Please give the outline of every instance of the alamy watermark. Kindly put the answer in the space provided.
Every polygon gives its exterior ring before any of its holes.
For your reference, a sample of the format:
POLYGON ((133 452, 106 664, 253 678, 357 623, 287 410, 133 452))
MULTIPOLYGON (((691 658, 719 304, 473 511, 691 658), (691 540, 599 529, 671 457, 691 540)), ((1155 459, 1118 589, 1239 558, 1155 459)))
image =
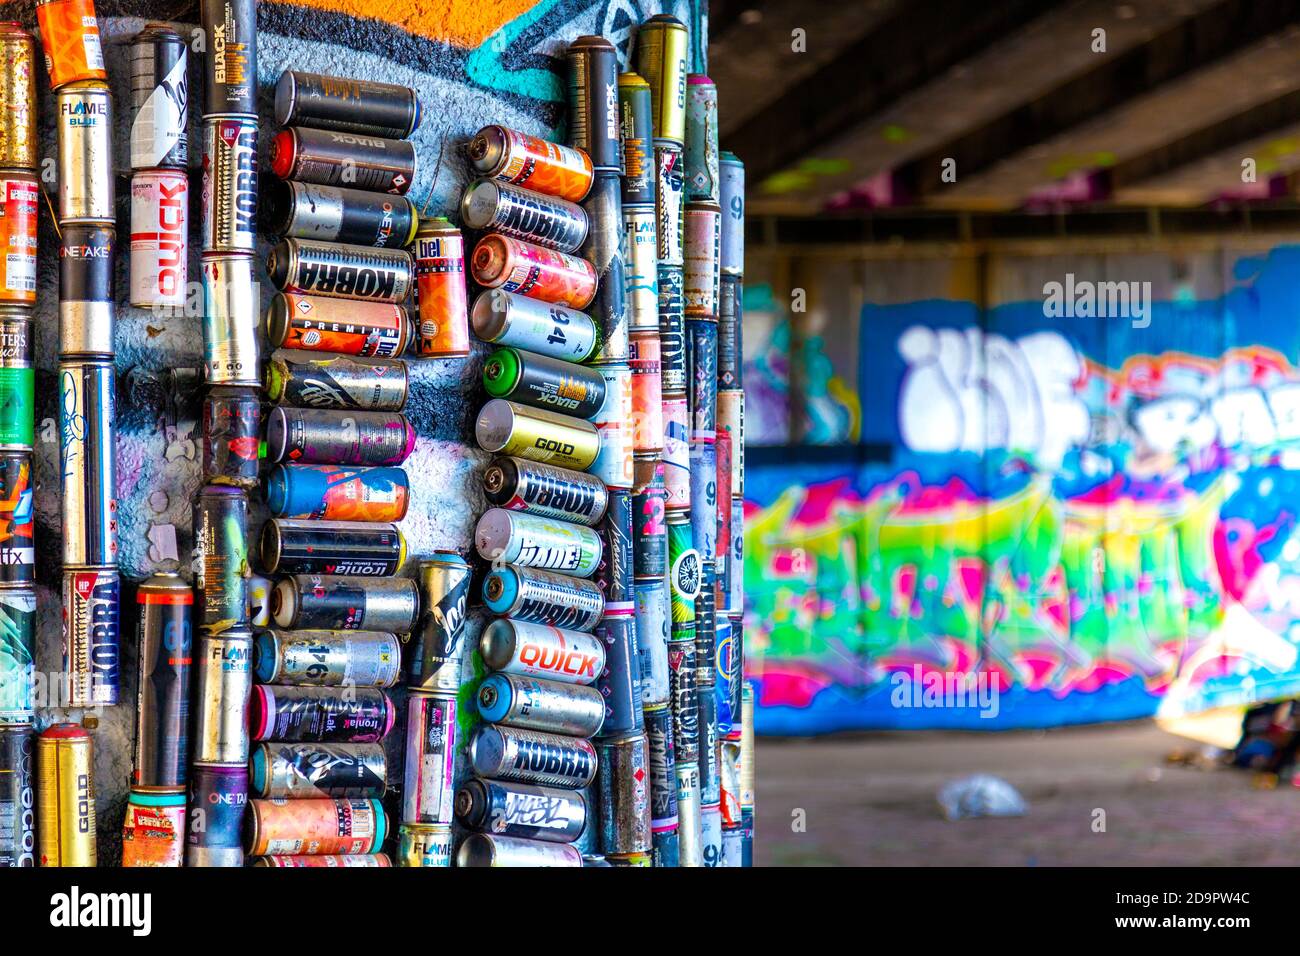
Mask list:
POLYGON ((1066 273, 1065 282, 1049 281, 1043 285, 1043 315, 1048 318, 1129 318, 1134 329, 1146 329, 1151 323, 1152 296, 1151 281, 1106 281, 1076 280, 1074 273, 1066 273))
POLYGON ((915 664, 910 672, 894 671, 889 678, 892 686, 890 697, 891 706, 900 709, 978 709, 980 719, 994 719, 1000 714, 1000 686, 993 673, 987 671, 959 672, 923 671, 921 665, 915 664))

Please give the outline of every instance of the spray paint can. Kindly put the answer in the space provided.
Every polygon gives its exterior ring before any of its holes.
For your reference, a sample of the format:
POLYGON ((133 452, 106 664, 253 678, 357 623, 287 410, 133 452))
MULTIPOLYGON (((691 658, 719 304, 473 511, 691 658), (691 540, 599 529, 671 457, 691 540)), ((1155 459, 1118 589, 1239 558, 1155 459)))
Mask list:
POLYGON ((723 274, 721 278, 718 325, 717 368, 717 386, 719 390, 740 390, 743 386, 743 286, 740 276, 723 274))
POLYGON ((676 772, 678 792, 679 832, 679 865, 683 867, 701 867, 705 866, 701 814, 699 768, 694 762, 684 765, 679 750, 676 772))
POLYGON ((342 686, 347 687, 393 687, 399 679, 401 664, 401 645, 396 635, 389 632, 314 629, 289 631, 263 630, 254 640, 254 674, 260 682, 302 687, 342 686))
POLYGON ((583 865, 582 857, 574 847, 568 844, 514 838, 483 833, 471 833, 461 844, 456 856, 456 867, 579 867, 583 865))
POLYGON ((457 819, 467 827, 508 837, 571 844, 582 832, 588 820, 588 808, 582 794, 576 791, 491 780, 470 779, 456 794, 455 809, 457 819))
POLYGON ((566 53, 569 117, 568 146, 580 149, 587 154, 596 170, 622 170, 618 92, 618 53, 610 42, 599 36, 580 36, 570 43, 566 53))
POLYGON ((337 575, 292 575, 281 579, 275 586, 271 601, 271 614, 279 628, 298 630, 353 631, 379 631, 403 634, 413 631, 419 612, 419 592, 415 582, 407 578, 371 578, 337 575))
POLYGON ((280 292, 274 295, 266 316, 267 336, 273 348, 343 353, 347 355, 389 357, 402 355, 412 338, 410 317, 402 306, 392 303, 343 299, 320 295, 307 295, 280 292))
POLYGON ((201 23, 207 44, 208 66, 205 79, 206 98, 203 112, 205 116, 228 114, 257 116, 257 55, 256 0, 201 0, 201 23))
POLYGON ((122 855, 121 866, 125 868, 148 867, 182 867, 184 846, 186 799, 185 792, 140 792, 134 790, 129 794, 122 832, 122 855))
POLYGON ((624 223, 620 192, 621 178, 616 171, 597 168, 591 191, 583 204, 590 223, 587 238, 580 250, 581 255, 593 265, 598 282, 591 310, 601 331, 601 338, 593 358, 596 363, 626 362, 628 355, 629 316, 626 294, 627 286, 623 253, 624 223))
POLYGON ((423 358, 455 358, 467 356, 470 352, 467 313, 467 294, 465 282, 464 240, 460 232, 444 217, 435 217, 421 223, 415 239, 415 270, 418 287, 419 311, 419 333, 416 350, 423 358))
POLYGON ((332 463, 363 466, 397 465, 406 460, 414 449, 417 434, 409 421, 401 413, 351 411, 277 406, 269 410, 266 434, 266 456, 269 462, 332 463))
POLYGON ((745 175, 744 165, 734 153, 723 150, 719 155, 720 192, 719 203, 723 211, 721 246, 721 270, 724 275, 742 276, 744 272, 745 175))
POLYGON ((699 201, 718 203, 720 198, 719 154, 718 145, 718 96, 716 87, 708 77, 698 73, 692 73, 687 76, 686 109, 686 135, 684 148, 686 197, 688 202, 699 201))
MULTIPOLYGON (((742 389, 720 389, 717 393, 716 427, 719 434, 726 433, 730 451, 731 490, 734 497, 743 497, 744 478, 744 394, 742 389)), ((736 521, 735 527, 740 529, 741 523, 736 521)))
POLYGON ((510 346, 573 363, 584 362, 596 348, 597 332, 594 321, 585 313, 497 289, 483 291, 476 299, 470 314, 475 334, 482 340, 500 346, 510 346))
POLYGON ((438 550, 431 559, 419 562, 417 578, 420 587, 421 613, 408 683, 412 690, 455 694, 461 690, 461 676, 467 654, 466 619, 472 576, 467 562, 455 551, 438 550))
POLYGON ((499 182, 509 183, 572 202, 580 202, 590 189, 593 175, 591 158, 581 150, 550 142, 538 137, 498 125, 490 125, 479 130, 469 143, 467 150, 470 161, 479 174, 499 182))
POLYGON ((634 600, 632 587, 633 577, 633 524, 631 491, 626 489, 609 489, 609 506, 598 528, 603 547, 602 557, 596 573, 596 581, 605 594, 607 604, 629 604, 634 600))
POLYGON ((478 240, 471 258, 471 268, 475 281, 485 288, 502 290, 574 309, 585 309, 596 298, 598 273, 592 263, 583 258, 505 236, 489 234, 478 240))
POLYGON ((647 707, 664 703, 670 699, 671 691, 668 656, 668 644, 670 636, 668 591, 664 578, 639 580, 635 584, 635 613, 639 660, 639 673, 642 689, 643 704, 647 707))
POLYGON ((405 783, 403 789, 402 818, 403 824, 444 825, 452 823, 455 780, 458 774, 457 701, 453 694, 414 693, 409 697, 405 747, 405 783))
POLYGON ((515 623, 531 623, 581 631, 591 631, 602 617, 605 605, 603 594, 594 582, 564 574, 527 568, 504 567, 495 569, 485 578, 482 591, 484 602, 493 613, 509 616, 515 623))
POLYGON ((381 802, 376 799, 296 799, 273 798, 250 800, 251 823, 245 849, 250 856, 276 855, 367 854, 378 850, 387 836, 387 821, 381 802))
POLYGON ((675 753, 671 707, 665 702, 654 707, 647 707, 645 711, 646 736, 648 745, 650 794, 651 798, 651 825, 657 847, 663 844, 663 852, 670 852, 675 859, 677 849, 676 834, 678 824, 677 787, 675 768, 675 753))
POLYGON ((274 247, 268 257, 267 271, 270 278, 281 291, 332 296, 348 299, 400 302, 406 299, 414 283, 414 262, 409 252, 401 249, 379 249, 371 247, 295 239, 283 239, 274 247))
POLYGON ((36 272, 40 187, 35 174, 24 170, 7 170, 0 173, 0 288, 0 305, 6 304, 27 306, 34 305, 36 298, 36 272))
POLYGON ((387 761, 382 744, 308 743, 262 743, 252 750, 249 768, 250 789, 259 797, 306 799, 339 798, 383 798, 387 783, 387 761))
POLYGON ((681 146, 656 139, 654 146, 656 181, 656 196, 655 200, 657 257, 660 267, 671 266, 681 269, 684 265, 684 160, 681 146))
POLYGON ((589 470, 611 488, 632 488, 634 475, 633 470, 634 451, 633 442, 633 392, 632 373, 629 365, 623 363, 597 366, 605 381, 605 399, 594 420, 599 439, 599 450, 589 470))
MULTIPOLYGON (((66 707, 112 706, 118 702, 120 685, 119 654, 120 578, 116 570, 64 570, 62 583, 63 601, 63 673, 66 677, 66 707)), ((15 598, 6 609, 7 614, 23 615, 27 609, 26 598, 15 598)), ((34 615, 34 600, 29 604, 34 615)))
POLYGON ((409 501, 409 480, 406 471, 397 467, 365 467, 319 464, 282 464, 274 467, 267 477, 267 504, 273 515, 285 518, 395 522, 405 517, 409 501))
POLYGON ((0 695, 0 726, 11 724, 32 724, 35 719, 35 631, 36 595, 32 588, 0 591, 0 695))
POLYGON ((581 789, 596 779, 597 755, 592 745, 586 739, 492 725, 481 725, 474 730, 468 743, 467 754, 473 771, 481 777, 571 789, 581 789))
POLYGON ((115 323, 114 284, 115 233, 111 226, 92 223, 63 223, 60 250, 59 325, 60 334, 59 351, 62 356, 111 356, 114 351, 113 343, 115 323))
POLYGON ((668 646, 671 703, 673 715, 673 732, 678 766, 689 765, 696 769, 696 781, 698 787, 698 765, 701 743, 701 730, 699 724, 699 709, 695 642, 691 640, 671 640, 668 646))
POLYGON ((471 229, 490 231, 567 253, 575 252, 582 244, 588 232, 587 214, 580 206, 555 197, 488 179, 483 179, 471 184, 464 193, 461 204, 462 222, 471 229))
POLYGON ((252 636, 246 631, 228 630, 215 637, 201 633, 197 643, 197 675, 193 698, 195 707, 195 764, 246 765, 249 752, 249 734, 248 729, 249 697, 252 684, 252 636))
MULTIPOLYGON (((493 399, 484 405, 476 421, 475 434, 479 446, 486 451, 584 471, 596 460, 601 443, 596 426, 582 420, 542 409, 530 408, 502 399, 493 399)), ((606 405, 609 400, 607 379, 606 405)))
POLYGON ((256 250, 258 177, 258 122, 256 117, 222 117, 205 117, 203 124, 204 148, 202 188, 202 248, 204 252, 236 252, 251 254, 256 250))
POLYGON ((396 712, 392 701, 382 689, 372 687, 324 686, 280 686, 258 685, 253 690, 249 703, 248 734, 257 741, 273 740, 299 742, 340 743, 373 743, 382 739, 392 729, 396 712))
POLYGON ((213 484, 229 484, 245 488, 256 487, 258 480, 260 416, 261 406, 256 390, 249 388, 218 386, 208 390, 202 405, 202 467, 205 480, 213 484))
POLYGON ((600 848, 608 856, 648 853, 652 848, 651 803, 651 772, 648 741, 643 733, 602 741, 598 745, 599 768, 596 785, 600 810, 600 848))
POLYGON ((94 362, 65 362, 60 365, 59 423, 61 478, 63 497, 63 562, 65 566, 102 567, 116 564, 118 550, 115 487, 115 443, 113 431, 115 386, 113 364, 94 362))
POLYGON ((667 14, 652 16, 640 26, 636 39, 636 70, 650 85, 652 104, 654 136, 680 145, 685 139, 685 114, 687 63, 689 40, 687 29, 681 21, 667 14))
POLYGON ((131 121, 130 142, 130 165, 133 170, 154 170, 162 168, 186 169, 188 162, 188 46, 183 37, 162 23, 148 23, 132 41, 129 49, 131 121))
POLYGON ((31 867, 36 866, 36 794, 35 779, 36 737, 31 727, 0 724, 0 835, 0 869, 31 867))
POLYGON ((187 298, 188 258, 188 178, 184 170, 156 169, 136 172, 131 180, 130 302, 134 307, 167 310, 173 310, 184 306, 187 298))
POLYGON ((664 442, 663 398, 661 388, 660 338, 657 329, 632 332, 629 365, 631 373, 632 403, 632 440, 634 452, 638 453, 662 451, 664 442))
POLYGON ((258 284, 255 278, 252 257, 244 254, 204 254, 201 260, 203 292, 206 305, 202 322, 205 364, 205 382, 210 385, 230 385, 255 386, 259 384, 258 365, 259 355, 255 317, 259 309, 258 284))
POLYGON ((655 178, 653 148, 653 98, 649 83, 635 72, 625 72, 617 76, 624 176, 622 188, 622 199, 624 206, 654 206, 655 178))
POLYGON ((0 586, 9 587, 34 584, 36 575, 34 487, 32 457, 30 452, 0 451, 0 528, 4 533, 4 540, 0 542, 0 586))
POLYGON ((17 22, 3 20, 0 24, 0 115, 6 116, 6 122, 0 125, 0 168, 24 170, 35 170, 39 164, 37 141, 38 118, 37 109, 36 43, 34 37, 17 22))
POLYGON ((688 319, 692 317, 716 320, 719 313, 720 285, 720 247, 722 212, 717 203, 696 201, 687 203, 684 215, 684 272, 683 289, 684 311, 688 319))
POLYGON ((686 322, 687 365, 689 373, 688 390, 690 414, 690 440, 693 444, 714 443, 716 433, 717 379, 717 324, 715 320, 688 318, 686 322))
POLYGON ((665 423, 665 442, 661 460, 664 467, 664 482, 666 493, 666 508, 669 512, 690 510, 691 504, 690 428, 689 403, 685 395, 663 399, 663 415, 665 423))
POLYGON ((115 219, 111 140, 112 120, 112 100, 109 88, 102 80, 74 82, 56 89, 59 185, 58 210, 60 223, 79 220, 109 222, 115 219))
POLYGON ((268 400, 299 407, 369 411, 399 411, 404 407, 408 391, 408 375, 406 363, 399 359, 373 358, 331 354, 325 355, 299 350, 278 350, 272 355, 267 368, 265 389, 268 400))
POLYGON ((281 75, 275 89, 274 110, 276 125, 283 127, 300 125, 315 128, 367 134, 402 140, 411 135, 419 125, 421 118, 420 102, 415 90, 408 87, 369 80, 337 77, 287 69, 281 75))
POLYGON ((342 187, 287 181, 276 181, 264 193, 264 203, 268 207, 267 218, 273 232, 284 237, 336 242, 382 248, 400 248, 409 245, 414 237, 418 223, 416 208, 409 198, 342 187))
POLYGON ((248 557, 247 527, 249 503, 247 494, 242 488, 226 485, 207 485, 201 489, 194 506, 195 583, 202 596, 198 611, 198 623, 210 634, 232 629, 245 630, 249 623, 247 578, 250 572, 248 557))
POLYGON ((188 825, 185 842, 186 867, 242 867, 244 860, 241 837, 248 796, 248 765, 228 766, 195 763, 190 777, 189 796, 187 811, 188 825))
POLYGON ((451 866, 455 841, 451 826, 404 824, 399 827, 398 865, 404 867, 423 867, 442 868, 451 866))
POLYGON ((653 206, 624 206, 623 210, 624 234, 623 246, 627 317, 630 332, 634 337, 638 332, 659 331, 659 296, 655 214, 653 206))
POLYGON ((272 519, 264 524, 260 548, 263 567, 269 574, 339 574, 378 577, 396 574, 406 560, 406 542, 397 526, 392 524, 358 522, 272 519))
POLYGON ((194 601, 193 590, 176 573, 160 573, 147 578, 137 589, 139 674, 132 787, 145 789, 184 787, 188 774, 191 672, 193 647, 190 618, 194 601))
POLYGON ((606 613, 596 628, 594 635, 605 643, 606 662, 596 685, 605 700, 605 719, 601 734, 608 737, 638 733, 643 729, 643 706, 640 679, 640 665, 633 603, 617 605, 606 604, 606 613))
POLYGON ((679 267, 661 265, 658 270, 659 280, 659 328, 661 367, 661 388, 664 395, 679 395, 686 392, 688 377, 682 292, 683 270, 679 267))
POLYGON ((595 688, 579 684, 559 682, 512 674, 495 673, 488 675, 480 685, 476 698, 479 715, 487 722, 551 733, 589 738, 599 732, 605 713, 604 701, 600 692, 595 688))
POLYGON ((269 153, 271 170, 281 179, 331 186, 342 186, 402 196, 409 190, 417 171, 417 155, 413 143, 405 140, 379 137, 365 134, 298 126, 283 129, 273 138, 269 153))
POLYGON ((96 828, 92 738, 81 726, 71 723, 56 723, 42 732, 37 739, 37 818, 40 865, 58 867, 94 867, 97 862, 96 828))
POLYGON ((590 526, 597 524, 605 512, 608 501, 608 492, 604 484, 594 477, 585 473, 530 461, 521 458, 499 457, 486 470, 483 483, 484 494, 490 504, 508 510, 590 526))
POLYGON ((480 639, 479 649, 485 665, 493 670, 507 674, 546 679, 551 682, 586 685, 593 683, 604 668, 605 654, 603 643, 597 638, 584 632, 499 617, 485 628, 480 639))
POLYGON ((586 419, 592 418, 601 408, 605 395, 605 384, 602 375, 596 370, 557 359, 512 348, 502 348, 493 352, 485 362, 483 376, 484 386, 489 395, 586 419))
POLYGON ((494 507, 483 514, 477 524, 474 537, 476 549, 483 560, 504 562, 521 567, 541 568, 589 578, 595 572, 604 553, 601 537, 589 527, 494 507))

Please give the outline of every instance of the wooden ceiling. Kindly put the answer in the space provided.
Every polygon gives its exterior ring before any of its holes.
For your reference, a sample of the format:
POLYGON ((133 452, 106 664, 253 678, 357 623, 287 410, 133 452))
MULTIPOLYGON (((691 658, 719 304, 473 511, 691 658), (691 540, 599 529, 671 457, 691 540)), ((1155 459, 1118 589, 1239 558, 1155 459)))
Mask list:
POLYGON ((806 216, 829 210, 1031 211, 1124 206, 1194 207, 1293 198, 1300 175, 1300 3, 1268 0, 1016 0, 818 0, 711 0, 710 74, 719 88, 721 143, 745 159, 752 214, 806 216))

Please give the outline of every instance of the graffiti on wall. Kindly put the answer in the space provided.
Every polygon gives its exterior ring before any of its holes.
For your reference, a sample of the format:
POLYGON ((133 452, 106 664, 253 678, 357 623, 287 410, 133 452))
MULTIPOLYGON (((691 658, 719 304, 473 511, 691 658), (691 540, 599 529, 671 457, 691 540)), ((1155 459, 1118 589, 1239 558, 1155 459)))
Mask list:
POLYGON ((1259 259, 1223 297, 1174 310, 1158 303, 1148 329, 1044 319, 1041 302, 1016 302, 979 312, 966 303, 937 301, 864 309, 876 340, 863 344, 864 369, 894 401, 864 412, 891 441, 889 459, 862 464, 846 454, 844 466, 766 465, 747 475, 746 542, 747 640, 760 685, 760 730, 771 733, 805 733, 855 727, 1008 727, 1119 719, 1179 712, 1300 692, 1300 335, 1292 329, 1296 293, 1284 279, 1300 265, 1300 247, 1284 246, 1259 259), (986 681, 1000 690, 998 708, 899 706, 899 683, 949 679, 955 674, 986 681), (1208 328, 1228 328, 1229 343, 1206 341, 1208 328))

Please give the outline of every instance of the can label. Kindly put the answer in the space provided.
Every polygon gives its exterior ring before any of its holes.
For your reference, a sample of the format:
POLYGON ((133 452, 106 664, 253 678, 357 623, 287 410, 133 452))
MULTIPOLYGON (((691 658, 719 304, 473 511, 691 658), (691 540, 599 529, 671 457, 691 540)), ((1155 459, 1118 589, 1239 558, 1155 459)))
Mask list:
POLYGON ((633 332, 631 336, 629 358, 632 393, 632 439, 635 452, 659 452, 663 449, 664 433, 661 380, 660 341, 657 329, 644 332, 633 332))
POLYGON ((670 571, 669 582, 671 601, 671 620, 674 625, 692 625, 695 621, 696 598, 700 593, 702 582, 701 558, 699 552, 693 547, 691 525, 684 521, 669 521, 668 528, 670 571))
POLYGON ((690 438, 692 442, 712 443, 715 439, 716 425, 717 381, 717 325, 716 321, 688 318, 686 322, 687 362, 689 377, 689 392, 691 419, 690 438))
POLYGON ((35 371, 30 362, 30 329, 28 323, 22 322, 22 330, 15 330, 12 325, 0 324, 0 342, 21 340, 24 345, 11 348, 0 347, 0 379, 0 449, 32 450, 34 441, 34 409, 35 371), (14 358, 11 353, 20 349, 28 354, 25 359, 14 358))
POLYGON ((0 302, 30 304, 35 302, 36 278, 37 229, 39 209, 39 187, 33 175, 18 173, 0 173, 0 257, 0 302))
POLYGON ((259 686, 253 692, 248 733, 253 739, 299 742, 338 742, 371 743, 381 740, 391 728, 394 718, 393 704, 382 689, 367 687, 259 686))
POLYGON ((464 242, 459 232, 449 227, 432 234, 416 234, 415 265, 419 307, 419 332, 417 350, 421 356, 443 358, 468 356, 469 344, 465 275, 464 242))
POLYGON ((462 668, 467 649, 465 636, 468 601, 472 576, 468 565, 456 555, 454 560, 437 560, 422 562, 419 569, 422 614, 413 655, 410 685, 413 689, 455 693, 460 690, 462 668))
POLYGON ((130 300, 132 305, 143 308, 159 306, 176 308, 185 304, 187 296, 187 259, 188 177, 184 171, 154 170, 133 175, 131 187, 130 300))
POLYGON ((130 133, 130 162, 132 169, 145 170, 166 166, 186 168, 188 157, 187 129, 188 121, 188 49, 180 35, 164 36, 155 35, 137 40, 133 45, 131 55, 133 102, 137 103, 130 133), (148 90, 141 103, 137 98, 142 87, 148 90), (165 75, 158 75, 165 68, 165 75))
POLYGON ((625 234, 624 247, 626 298, 629 328, 634 335, 637 331, 659 330, 658 253, 656 239, 656 224, 653 208, 624 207, 625 234))
POLYGON ((120 681, 119 658, 120 579, 116 571, 91 570, 87 571, 65 571, 63 577, 63 671, 66 679, 67 707, 81 707, 117 704, 120 681))
POLYGON ((408 720, 406 740, 406 778, 403 790, 403 824, 450 824, 453 820, 453 804, 455 792, 456 760, 457 701, 453 696, 432 696, 420 694, 411 696, 408 703, 408 720))
POLYGON ((323 296, 277 293, 268 318, 268 333, 273 345, 278 347, 340 353, 349 355, 389 357, 401 355, 406 349, 409 326, 406 310, 400 305, 384 303, 365 303, 323 296))
POLYGON ((696 654, 694 642, 673 640, 668 646, 670 685, 673 719, 673 732, 677 766, 690 765, 694 768, 699 759, 700 739, 696 654))
POLYGON ((204 114, 256 114, 257 31, 254 0, 205 0, 201 5, 201 23, 207 39, 209 60, 204 114))
POLYGON ((203 251, 255 252, 258 179, 257 164, 257 119, 205 119, 205 149, 202 186, 203 236, 203 251))
POLYGON ((592 264, 585 259, 508 237, 490 235, 480 240, 474 251, 471 264, 475 280, 481 285, 580 310, 590 305, 597 292, 597 274, 592 264))
POLYGON ((107 80, 102 50, 100 33, 92 0, 49 0, 37 4, 37 17, 52 89, 56 89, 69 83, 82 80, 107 80))
POLYGON ((635 586, 635 612, 643 703, 648 707, 664 704, 670 699, 670 683, 668 669, 668 643, 670 636, 668 591, 664 580, 638 581, 635 586))
POLYGON ((721 232, 721 210, 716 204, 692 203, 687 206, 684 218, 685 228, 683 300, 686 316, 717 319, 719 311, 720 276, 719 263, 721 232))
POLYGON ((531 569, 508 568, 491 571, 483 586, 485 602, 494 613, 507 615, 513 620, 584 631, 592 630, 604 612, 604 597, 595 583, 568 575, 531 569))
MULTIPOLYGON (((36 597, 33 589, 0 592, 0 724, 31 724, 35 717, 35 631, 36 597)), ((4 800, 5 792, 0 790, 0 800, 4 800)))
POLYGON ((675 769, 675 748, 671 707, 666 704, 645 710, 646 733, 649 749, 649 771, 651 802, 651 824, 654 831, 659 832, 673 829, 678 825, 677 784, 675 769))
POLYGON ((234 850, 239 854, 242 863, 241 837, 242 825, 248 798, 248 772, 246 767, 209 767, 195 764, 190 773, 188 812, 188 827, 186 837, 189 865, 197 865, 193 849, 234 850))
POLYGON ((0 581, 4 584, 27 584, 35 581, 34 517, 32 455, 20 452, 0 455, 0 581))
POLYGON ((605 718, 601 732, 607 736, 641 731, 643 725, 643 711, 640 666, 634 611, 632 603, 616 606, 607 603, 605 616, 595 630, 595 635, 605 643, 606 664, 595 685, 605 700, 605 718))
POLYGON ((661 463, 656 463, 655 478, 648 484, 635 489, 632 498, 633 542, 633 574, 638 579, 662 579, 667 571, 667 493, 662 481, 663 471, 661 463))
POLYGON ((732 507, 731 550, 728 562, 732 569, 730 576, 730 594, 729 607, 736 614, 742 613, 744 608, 744 577, 743 547, 744 499, 738 496, 732 498, 732 507))
POLYGON ((122 867, 180 867, 182 863, 186 808, 183 802, 176 805, 148 806, 128 801, 123 827, 122 867))
POLYGON ((484 291, 476 300, 472 313, 476 333, 480 339, 502 346, 510 346, 575 363, 585 361, 595 349, 598 336, 594 321, 585 313, 496 289, 484 291))
POLYGON ((691 528, 694 547, 700 554, 701 569, 714 569, 717 550, 717 480, 716 445, 692 444, 690 448, 691 480, 691 528))
MULTIPOLYGON (((198 643, 198 672, 194 694, 196 716, 195 725, 196 752, 194 758, 197 763, 245 764, 249 755, 248 703, 252 677, 252 640, 246 633, 227 632, 219 637, 201 637, 198 643)), ((242 788, 247 791, 246 770, 242 788)))
POLYGON ((257 284, 253 276, 251 258, 243 255, 215 255, 202 258, 202 281, 206 305, 202 322, 205 363, 205 381, 210 384, 258 385, 258 342, 256 320, 259 306, 257 284))
POLYGON ((597 638, 583 632, 517 620, 504 619, 490 624, 481 644, 485 663, 500 672, 538 678, 565 683, 589 685, 595 681, 604 667, 604 646, 597 638), (496 649, 495 637, 500 630, 510 634, 509 658, 492 656, 488 649, 496 649))
POLYGON ((409 294, 414 274, 411 256, 403 250, 379 250, 366 247, 292 239, 282 241, 272 253, 272 258, 290 257, 281 291, 311 293, 354 299, 400 302, 409 294))
POLYGON ((497 181, 515 184, 542 193, 575 202, 581 201, 589 191, 594 176, 590 158, 581 151, 516 130, 500 126, 489 126, 480 131, 471 142, 469 149, 471 159, 481 173, 497 181), (490 155, 495 148, 496 160, 492 163, 490 155))
POLYGON ((485 495, 494 506, 591 526, 598 522, 607 506, 608 493, 603 483, 584 473, 518 458, 499 460, 490 467, 485 477, 485 495))
POLYGON ((633 392, 632 373, 628 364, 599 366, 605 381, 605 398, 600 410, 593 420, 599 436, 599 451, 589 470, 611 488, 631 488, 633 481, 634 448, 633 437, 633 392))
POLYGON ((112 364, 64 364, 60 368, 59 421, 61 484, 63 495, 63 556, 65 565, 99 567, 116 564, 118 548, 115 453, 115 442, 113 433, 115 384, 112 364))
POLYGON ((366 467, 335 465, 296 464, 276 466, 268 479, 268 502, 270 509, 277 517, 378 522, 400 521, 406 514, 409 498, 408 476, 404 469, 384 466, 366 467))
POLYGON ((317 355, 300 352, 277 352, 272 355, 267 376, 269 397, 286 405, 310 408, 379 411, 398 411, 405 405, 408 388, 406 365, 400 360, 357 358, 344 355, 317 355))
POLYGON ((661 368, 661 389, 664 394, 680 394, 686 391, 687 383, 687 365, 682 292, 683 275, 681 267, 661 266, 658 271, 659 281, 659 329, 661 368))
POLYGON ((469 228, 494 232, 568 253, 576 252, 586 238, 588 229, 587 215, 581 207, 558 198, 490 181, 480 181, 467 189, 462 202, 462 218, 469 228))
POLYGON ((633 573, 633 530, 632 497, 630 491, 622 489, 611 489, 606 513, 599 526, 603 547, 602 560, 597 570, 596 581, 605 593, 607 603, 624 604, 634 600, 632 591, 633 573))
POLYGON ((686 107, 686 135, 684 147, 686 178, 685 187, 688 199, 718 203, 720 196, 718 134, 718 94, 716 86, 704 77, 688 76, 686 107))
POLYGON ((684 180, 682 151, 680 146, 658 143, 655 147, 656 177, 656 234, 657 258, 660 265, 682 267, 684 263, 684 232, 683 209, 684 180))
POLYGON ((592 528, 563 521, 493 508, 481 518, 475 532, 475 544, 479 554, 484 560, 499 561, 523 567, 560 571, 587 578, 597 570, 604 552, 601 537, 592 528))
POLYGON ((289 686, 391 687, 398 682, 401 666, 401 646, 393 633, 314 630, 264 632, 255 642, 255 671, 259 679, 289 686))
POLYGON ((689 409, 687 397, 665 399, 663 403, 663 415, 665 423, 665 437, 662 458, 664 469, 664 482, 667 496, 666 507, 669 511, 681 511, 690 509, 691 498, 689 409))
POLYGON ((742 389, 743 375, 743 287, 739 276, 723 275, 721 279, 721 292, 718 328, 717 367, 718 390, 742 389))
MULTIPOLYGON (((107 89, 73 88, 56 91, 59 108, 57 136, 59 179, 59 221, 78 219, 111 222, 115 220, 113 175, 110 128, 112 123, 111 96, 107 89)), ((41 4, 42 10, 50 4, 41 4)))
POLYGON ((249 855, 342 854, 363 854, 373 852, 385 826, 383 808, 375 799, 350 799, 308 800, 273 798, 252 801, 254 823, 248 848, 249 855))
POLYGON ((22 868, 36 866, 36 845, 35 736, 31 728, 24 726, 0 728, 0 868, 22 868))

